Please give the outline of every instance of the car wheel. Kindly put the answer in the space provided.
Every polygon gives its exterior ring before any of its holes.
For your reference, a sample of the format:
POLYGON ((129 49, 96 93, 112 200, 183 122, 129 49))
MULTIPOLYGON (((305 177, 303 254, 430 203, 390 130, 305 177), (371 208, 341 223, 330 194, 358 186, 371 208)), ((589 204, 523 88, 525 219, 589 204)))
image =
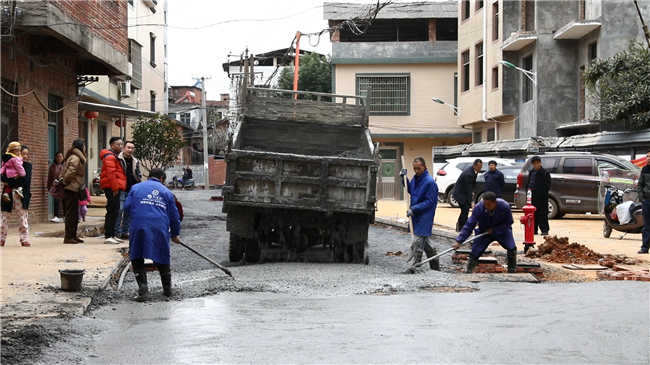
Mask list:
POLYGON ((481 202, 483 198, 484 193, 480 193, 478 196, 478 197, 475 202, 475 204, 478 204, 478 202, 481 202))
POLYGON ((609 238, 612 232, 612 227, 610 226, 605 222, 603 224, 603 234, 604 238, 609 238))
POLYGON ((447 201, 450 205, 450 206, 454 208, 458 208, 459 206, 458 202, 456 200, 453 196, 452 194, 453 192, 453 188, 449 190, 449 191, 447 194, 447 201))
POLYGON ((548 204, 548 219, 553 219, 557 217, 559 213, 558 210, 558 205, 553 199, 549 199, 548 204))

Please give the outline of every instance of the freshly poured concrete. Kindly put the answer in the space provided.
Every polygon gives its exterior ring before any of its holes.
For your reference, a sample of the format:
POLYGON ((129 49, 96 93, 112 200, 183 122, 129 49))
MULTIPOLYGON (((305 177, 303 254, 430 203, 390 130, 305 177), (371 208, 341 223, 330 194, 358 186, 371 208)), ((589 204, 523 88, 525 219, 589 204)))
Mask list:
POLYGON ((144 304, 129 302, 106 306, 91 314, 92 318, 76 319, 72 324, 78 328, 93 328, 94 337, 79 335, 82 357, 69 358, 71 348, 56 346, 45 357, 48 363, 68 361, 96 364, 119 363, 419 363, 606 363, 647 364, 649 360, 649 284, 639 282, 599 282, 574 284, 480 283, 480 291, 464 293, 414 293, 391 295, 352 295, 329 297, 309 297, 257 292, 241 293, 226 292, 210 297, 144 304))

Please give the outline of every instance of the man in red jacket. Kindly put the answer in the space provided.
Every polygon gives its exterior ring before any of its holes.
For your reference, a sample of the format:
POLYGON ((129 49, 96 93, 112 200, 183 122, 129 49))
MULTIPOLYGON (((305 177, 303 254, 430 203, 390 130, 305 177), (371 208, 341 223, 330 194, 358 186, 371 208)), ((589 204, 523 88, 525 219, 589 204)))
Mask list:
POLYGON ((118 155, 122 152, 123 142, 120 137, 112 137, 109 142, 111 148, 102 150, 99 156, 102 161, 102 169, 100 177, 100 187, 104 192, 107 199, 105 221, 105 244, 117 244, 125 242, 115 236, 115 226, 120 208, 120 196, 122 192, 126 190, 126 175, 123 167, 118 159, 118 155))

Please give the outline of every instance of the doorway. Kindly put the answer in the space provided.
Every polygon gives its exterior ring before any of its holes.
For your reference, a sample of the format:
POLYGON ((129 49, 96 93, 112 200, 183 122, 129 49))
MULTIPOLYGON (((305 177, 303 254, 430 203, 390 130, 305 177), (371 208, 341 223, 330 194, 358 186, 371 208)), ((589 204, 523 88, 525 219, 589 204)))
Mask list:
POLYGON ((378 188, 378 199, 390 199, 401 200, 403 191, 398 178, 400 169, 402 168, 398 156, 400 155, 399 147, 391 147, 388 146, 380 148, 379 152, 381 157, 381 166, 380 164, 381 177, 378 188))

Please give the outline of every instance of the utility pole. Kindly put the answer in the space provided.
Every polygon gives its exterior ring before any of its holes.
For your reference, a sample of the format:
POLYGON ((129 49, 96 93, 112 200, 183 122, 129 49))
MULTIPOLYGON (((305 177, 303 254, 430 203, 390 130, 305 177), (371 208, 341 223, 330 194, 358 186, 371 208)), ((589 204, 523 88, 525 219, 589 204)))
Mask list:
POLYGON ((204 168, 205 190, 209 189, 209 168, 208 161, 209 163, 208 154, 208 145, 207 122, 207 111, 206 100, 207 96, 205 90, 205 77, 201 77, 202 97, 201 104, 202 108, 203 126, 203 149, 204 151, 203 156, 204 164, 204 168))
POLYGON ((634 0, 635 5, 639 16, 641 21, 643 31, 649 48, 650 48, 650 30, 646 24, 645 23, 639 7, 638 4, 637 0, 634 0))

